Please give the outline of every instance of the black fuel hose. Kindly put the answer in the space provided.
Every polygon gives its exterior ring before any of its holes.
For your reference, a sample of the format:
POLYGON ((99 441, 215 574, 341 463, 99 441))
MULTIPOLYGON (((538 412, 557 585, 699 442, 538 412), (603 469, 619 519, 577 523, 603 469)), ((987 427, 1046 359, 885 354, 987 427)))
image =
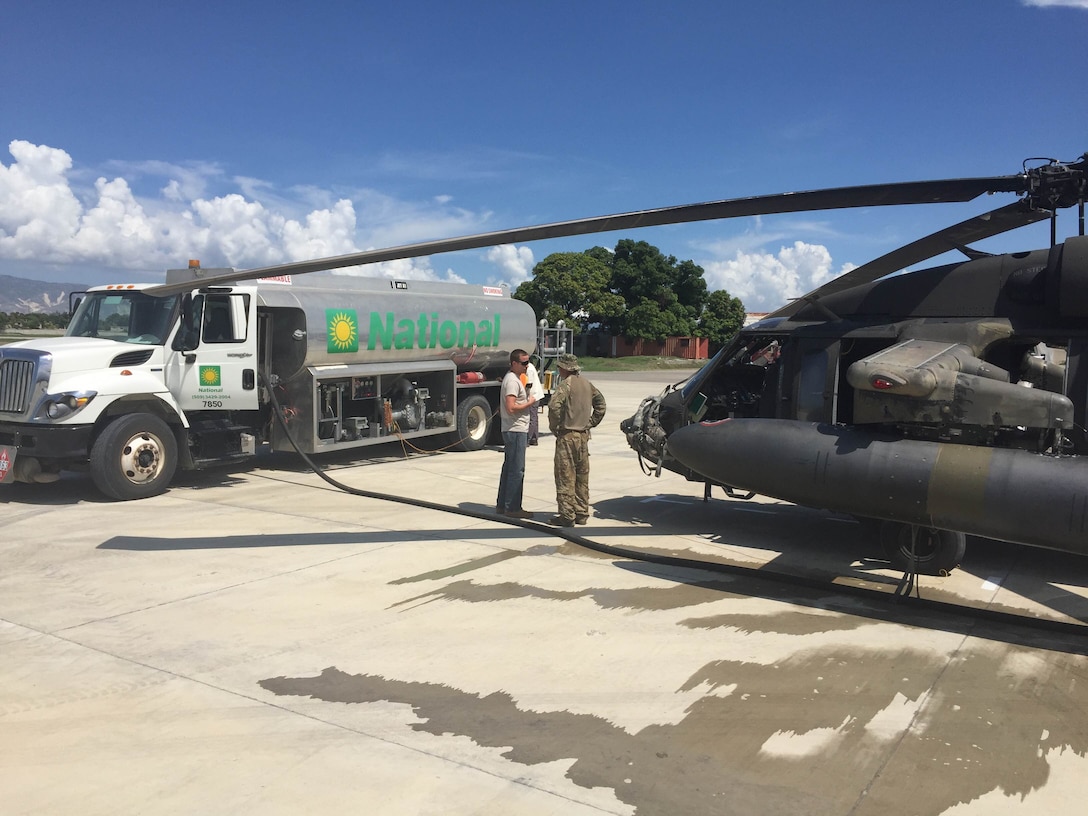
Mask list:
MULTIPOLYGON (((766 583, 789 586, 861 599, 878 604, 880 609, 861 609, 852 605, 844 605, 837 610, 852 615, 953 632, 1028 646, 1088 654, 1088 639, 1074 650, 1068 643, 1047 645, 1039 642, 1029 629, 1083 637, 1088 631, 1088 625, 1045 618, 1030 617, 1000 610, 987 609, 903 594, 902 590, 892 594, 860 586, 838 584, 794 574, 608 545, 556 526, 412 498, 371 491, 347 485, 331 477, 302 450, 288 426, 281 406, 263 371, 261 377, 277 420, 291 445, 311 470, 327 483, 339 490, 353 495, 520 527, 560 538, 586 549, 621 559, 675 568, 695 570, 766 583), (990 633, 976 631, 969 623, 979 620, 995 624, 1000 628, 990 633)), ((813 599, 820 608, 836 609, 822 593, 813 599)), ((796 602, 796 599, 765 592, 759 596, 796 602)))

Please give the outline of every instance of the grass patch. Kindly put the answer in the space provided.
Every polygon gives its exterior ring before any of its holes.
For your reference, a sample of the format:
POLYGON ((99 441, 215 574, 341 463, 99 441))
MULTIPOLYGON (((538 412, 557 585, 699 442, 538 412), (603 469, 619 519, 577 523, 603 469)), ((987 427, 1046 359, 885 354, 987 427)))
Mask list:
POLYGON ((0 331, 0 345, 26 340, 39 339, 45 337, 58 337, 64 335, 64 329, 5 329, 0 331))
POLYGON ((613 358, 587 357, 580 356, 579 361, 584 371, 593 372, 626 371, 688 370, 698 369, 707 362, 673 357, 645 356, 637 356, 613 358))

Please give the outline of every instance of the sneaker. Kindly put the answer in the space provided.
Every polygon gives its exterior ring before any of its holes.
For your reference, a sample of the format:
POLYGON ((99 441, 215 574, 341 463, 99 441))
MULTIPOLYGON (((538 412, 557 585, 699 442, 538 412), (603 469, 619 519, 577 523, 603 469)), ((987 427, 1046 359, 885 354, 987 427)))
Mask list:
POLYGON ((575 516, 575 523, 578 525, 584 525, 588 524, 589 516, 575 516))
POLYGON ((574 526, 575 520, 562 517, 563 516, 555 515, 548 520, 550 524, 561 527, 569 527, 574 526))
POLYGON ((533 513, 531 512, 520 509, 516 510, 510 510, 509 509, 503 512, 503 514, 508 517, 522 519, 529 519, 533 518, 533 513))

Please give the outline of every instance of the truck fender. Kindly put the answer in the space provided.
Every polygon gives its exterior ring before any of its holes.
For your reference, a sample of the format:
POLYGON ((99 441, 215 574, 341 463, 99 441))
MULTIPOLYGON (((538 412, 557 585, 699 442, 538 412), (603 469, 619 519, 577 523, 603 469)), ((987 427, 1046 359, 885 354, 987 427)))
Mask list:
POLYGON ((111 417, 134 410, 131 405, 120 407, 118 403, 145 402, 157 406, 153 412, 170 424, 178 424, 185 428, 189 428, 189 420, 178 402, 159 377, 144 369, 134 368, 130 369, 109 369, 105 377, 102 371, 86 372, 61 378, 51 384, 51 391, 55 393, 74 391, 93 391, 97 395, 83 410, 69 418, 65 424, 100 423, 103 417, 111 417))
POLYGON ((110 401, 101 411, 95 421, 95 435, 101 432, 101 429, 119 417, 137 413, 150 414, 157 417, 175 429, 175 436, 183 435, 189 424, 172 399, 168 400, 159 394, 132 394, 110 401))
POLYGON ((91 404, 105 400, 99 407, 99 420, 103 416, 110 417, 141 410, 157 415, 169 424, 188 429, 190 425, 189 419, 171 392, 164 390, 135 392, 124 394, 100 394, 91 404))

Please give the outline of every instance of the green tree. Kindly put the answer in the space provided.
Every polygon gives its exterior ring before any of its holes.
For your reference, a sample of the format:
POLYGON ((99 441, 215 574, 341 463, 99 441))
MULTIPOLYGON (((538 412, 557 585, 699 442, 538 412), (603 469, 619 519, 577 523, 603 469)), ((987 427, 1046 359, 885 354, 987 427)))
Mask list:
POLYGON ((710 293, 699 321, 699 335, 709 338, 710 354, 714 354, 730 339, 737 334, 744 323, 746 312, 740 299, 732 296, 725 290, 717 290, 710 293))
POLYGON ((679 261, 646 242, 621 238, 613 252, 599 245, 580 253, 553 253, 534 266, 533 279, 520 285, 513 296, 530 304, 538 316, 546 318, 552 326, 560 319, 579 329, 599 324, 609 332, 639 339, 662 340, 669 336, 707 336, 715 349, 736 333, 743 324, 745 313, 741 301, 724 291, 708 293, 703 269, 691 260, 679 261))
POLYGON ((582 253, 553 253, 542 260, 533 269, 533 279, 520 284, 512 296, 528 303, 539 317, 545 317, 552 326, 559 320, 565 320, 569 326, 583 329, 591 324, 607 322, 619 316, 625 309, 624 299, 609 290, 611 269, 598 252, 590 250, 582 253))
POLYGON ((707 288, 703 269, 690 260, 680 262, 673 256, 666 256, 657 248, 645 242, 622 239, 617 244, 611 259, 611 289, 624 298, 628 309, 621 320, 612 322, 610 327, 615 331, 634 338, 661 339, 667 335, 693 335, 707 298, 707 288), (658 316, 650 314, 655 305, 662 314, 658 316))
POLYGON ((685 336, 691 334, 691 325, 687 317, 672 309, 661 309, 659 303, 644 298, 639 304, 625 313, 625 335, 634 338, 662 340, 669 336, 685 336))
POLYGON ((6 313, 0 312, 0 329, 9 329, 23 330, 34 329, 63 329, 67 327, 69 320, 67 313, 20 312, 6 313))

